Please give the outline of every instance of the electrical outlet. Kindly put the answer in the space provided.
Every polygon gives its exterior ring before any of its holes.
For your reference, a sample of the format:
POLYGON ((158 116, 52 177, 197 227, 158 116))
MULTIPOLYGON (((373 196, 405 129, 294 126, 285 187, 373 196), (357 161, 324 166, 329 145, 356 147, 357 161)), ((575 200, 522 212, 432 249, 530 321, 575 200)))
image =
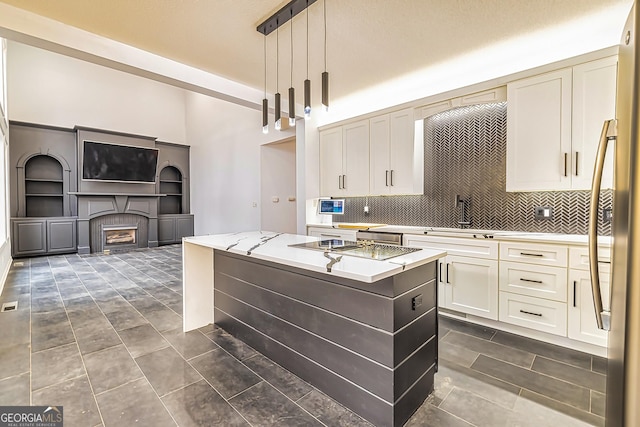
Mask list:
POLYGON ((608 223, 612 222, 613 216, 612 209, 610 208, 605 208, 603 209, 602 210, 602 218, 603 222, 608 223))
POLYGON ((538 206, 536 207, 535 208, 535 219, 537 220, 548 219, 552 219, 553 217, 553 207, 546 207, 538 206))

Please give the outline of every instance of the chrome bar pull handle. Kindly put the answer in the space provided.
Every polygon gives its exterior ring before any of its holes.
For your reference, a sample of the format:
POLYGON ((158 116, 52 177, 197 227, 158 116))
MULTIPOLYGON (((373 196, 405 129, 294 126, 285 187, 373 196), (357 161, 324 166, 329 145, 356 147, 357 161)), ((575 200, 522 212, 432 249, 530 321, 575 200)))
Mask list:
POLYGON ((391 170, 390 171, 390 186, 393 186, 393 172, 395 171, 391 170))
POLYGON ((389 172, 387 169, 385 172, 385 184, 388 188, 389 184, 389 172))
POLYGON ((342 175, 343 179, 342 177, 342 183, 343 187, 341 188, 346 189, 346 175, 342 175))
POLYGON ((575 156, 575 176, 578 176, 579 174, 579 153, 580 152, 576 151, 575 156))
POLYGON ((597 151, 594 169, 591 193, 588 234, 589 259, 591 286, 597 325, 599 329, 609 330, 608 322, 603 322, 603 318, 609 319, 608 313, 604 313, 602 301, 598 261, 597 233, 599 201, 604 165, 609 139, 614 139, 616 134, 615 129, 617 122, 614 120, 608 120, 604 122, 597 151))
POLYGON ((568 169, 567 165, 568 157, 568 153, 565 152, 564 155, 564 176, 567 177, 568 175, 568 169))

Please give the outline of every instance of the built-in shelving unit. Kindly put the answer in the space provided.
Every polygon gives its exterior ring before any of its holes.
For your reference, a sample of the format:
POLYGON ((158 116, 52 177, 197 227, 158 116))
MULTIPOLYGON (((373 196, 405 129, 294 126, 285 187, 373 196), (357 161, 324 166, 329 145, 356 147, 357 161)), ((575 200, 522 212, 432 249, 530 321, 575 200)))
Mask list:
POLYGON ((172 166, 167 166, 162 169, 159 177, 160 183, 159 193, 167 195, 160 198, 159 210, 159 214, 182 214, 183 182, 181 172, 176 168, 172 166))
POLYGON ((27 161, 25 165, 25 195, 26 217, 59 217, 64 215, 63 203, 64 199, 63 182, 63 169, 61 164, 53 157, 46 155, 36 155, 27 161))

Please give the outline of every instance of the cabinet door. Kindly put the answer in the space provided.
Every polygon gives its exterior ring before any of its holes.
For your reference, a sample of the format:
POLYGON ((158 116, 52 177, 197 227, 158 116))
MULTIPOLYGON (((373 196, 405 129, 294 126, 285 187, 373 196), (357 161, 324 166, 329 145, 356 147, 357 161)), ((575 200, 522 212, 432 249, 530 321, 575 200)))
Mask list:
POLYGON ((345 196, 361 196, 369 194, 369 173, 370 169, 369 146, 369 120, 364 120, 343 127, 343 168, 344 172, 342 184, 345 196))
POLYGON ((340 127, 320 132, 319 138, 320 160, 320 193, 322 197, 338 196, 343 195, 342 184, 343 166, 342 127, 340 127))
MULTIPOLYGON (((568 337, 577 340, 605 347, 607 346, 608 331, 600 330, 597 326, 592 296, 590 275, 588 271, 571 269, 569 273, 568 329, 568 337)), ((608 265, 600 263, 601 271, 600 270, 603 304, 605 309, 609 310, 609 272, 608 265)))
MULTIPOLYGON (((419 159, 415 157, 423 152, 417 149, 414 134, 415 124, 413 110, 412 108, 389 114, 390 146, 389 154, 390 158, 390 177, 389 181, 391 194, 411 194, 422 193, 423 173, 424 169, 416 166, 415 161, 419 161, 421 165, 424 161, 421 154, 419 159)), ((422 144, 422 140, 417 142, 422 144)))
POLYGON ((166 217, 158 217, 158 243, 162 245, 163 244, 171 244, 176 242, 176 224, 175 217, 170 216, 166 217))
POLYGON ((76 219, 70 219, 66 220, 47 220, 47 253, 51 254, 58 253, 67 253, 76 251, 76 219))
POLYGON ((494 320, 498 320, 498 262, 493 260, 476 259, 464 257, 447 256, 443 273, 445 277, 445 307, 454 310, 494 320))
POLYGON ((40 255, 45 254, 47 250, 46 237, 47 232, 46 227, 46 220, 33 220, 21 221, 17 220, 12 222, 12 252, 14 256, 21 256, 40 255))
POLYGON ((571 187, 570 165, 571 155, 571 118, 572 72, 571 67, 553 72, 513 82, 507 85, 508 112, 507 117, 507 146, 506 191, 563 190, 571 187))
POLYGON ((184 215, 176 218, 176 239, 179 244, 183 237, 190 237, 194 235, 194 219, 193 215, 184 215))
MULTIPOLYGON (((615 118, 617 66, 617 57, 613 56, 579 65, 573 68, 573 105, 572 128, 572 190, 587 190, 591 188, 594 163, 603 122, 615 118)), ((609 144, 601 188, 612 188, 613 182, 613 144, 609 144)))
POLYGON ((384 115, 370 120, 370 195, 387 195, 390 191, 390 185, 389 180, 390 176, 390 146, 389 123, 389 115, 384 115))

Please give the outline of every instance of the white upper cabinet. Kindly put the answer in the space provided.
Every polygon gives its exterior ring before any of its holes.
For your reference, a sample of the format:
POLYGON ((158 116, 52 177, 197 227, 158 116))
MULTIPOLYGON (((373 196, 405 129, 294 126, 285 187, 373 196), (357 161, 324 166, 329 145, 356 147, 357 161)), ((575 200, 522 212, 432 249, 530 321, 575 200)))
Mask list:
POLYGON ((407 109, 370 119, 370 195, 379 195, 423 194, 423 143, 422 138, 416 137, 413 109, 407 109))
MULTIPOLYGON (((507 123, 507 140, 506 191, 518 191, 586 190, 590 188, 596 151, 603 122, 615 117, 615 102, 617 63, 616 56, 603 59, 509 83, 507 87, 508 110, 507 123)), ((612 188, 611 155, 602 188, 612 188)))
POLYGON ((365 120, 355 123, 330 129, 320 132, 320 191, 322 197, 339 196, 360 196, 367 195, 369 191, 369 120, 365 120))
POLYGON ((507 84, 508 113, 507 118, 507 144, 506 191, 522 191, 571 189, 571 180, 569 173, 569 154, 571 150, 571 92, 572 72, 569 68, 517 81, 507 84))
POLYGON ((320 131, 320 192, 323 197, 335 197, 380 195, 422 194, 424 177, 423 143, 421 121, 415 122, 413 108, 399 111, 320 131))
MULTIPOLYGON (((573 68, 573 95, 572 140, 573 159, 572 174, 572 189, 577 190, 591 189, 593 172, 599 139, 604 121, 615 118, 617 67, 617 57, 609 57, 598 61, 594 61, 579 65, 573 68)), ((614 144, 609 144, 602 182, 602 188, 613 188, 613 152, 614 144)))

